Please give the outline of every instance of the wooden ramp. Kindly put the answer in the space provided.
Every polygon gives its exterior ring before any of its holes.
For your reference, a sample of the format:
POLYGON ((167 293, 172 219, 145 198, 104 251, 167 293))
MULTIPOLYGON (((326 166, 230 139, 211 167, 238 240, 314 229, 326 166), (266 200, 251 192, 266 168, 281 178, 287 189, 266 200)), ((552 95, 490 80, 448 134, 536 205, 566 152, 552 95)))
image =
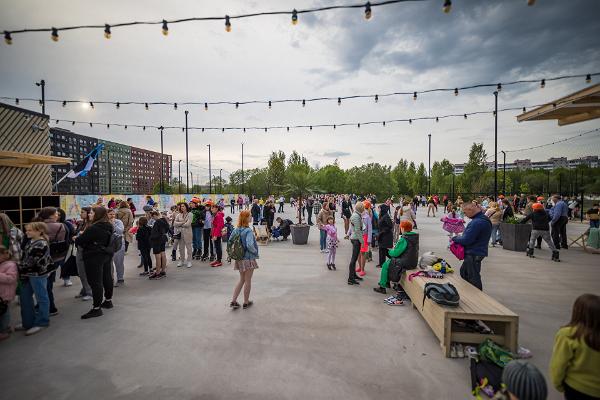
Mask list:
POLYGON ((410 282, 407 278, 412 271, 407 271, 402 274, 400 283, 410 298, 413 305, 421 314, 439 340, 444 354, 449 357, 452 342, 461 343, 478 344, 489 338, 495 342, 509 348, 512 352, 516 352, 518 341, 518 315, 507 308, 494 299, 465 281, 457 275, 447 273, 443 279, 416 277, 410 282), (460 296, 460 303, 458 307, 448 307, 439 305, 430 299, 426 299, 423 306, 423 293, 424 287, 427 282, 442 283, 452 283, 458 291, 460 296), (452 323, 453 320, 481 320, 493 330, 493 334, 483 334, 469 331, 452 323))

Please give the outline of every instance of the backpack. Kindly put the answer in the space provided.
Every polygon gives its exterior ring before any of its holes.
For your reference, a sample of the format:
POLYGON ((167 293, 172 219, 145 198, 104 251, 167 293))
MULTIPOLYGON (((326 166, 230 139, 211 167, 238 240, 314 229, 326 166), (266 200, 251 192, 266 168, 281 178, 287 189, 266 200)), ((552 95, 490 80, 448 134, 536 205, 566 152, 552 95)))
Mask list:
POLYGON ((459 305, 460 296, 455 286, 450 283, 445 283, 443 284, 430 282, 425 284, 424 288, 423 305, 424 307, 425 299, 429 298, 438 304, 446 306, 455 307, 459 305))
POLYGON ((53 259, 56 258, 65 258, 70 246, 69 239, 69 232, 64 223, 62 223, 59 229, 55 234, 54 238, 51 238, 49 243, 50 255, 53 259), (65 231, 65 236, 63 240, 58 240, 59 233, 64 229, 65 231))
POLYGON ((482 360, 488 361, 502 368, 503 368, 511 361, 516 357, 510 352, 510 351, 495 343, 491 339, 487 338, 484 342, 481 343, 478 349, 478 352, 482 360))
POLYGON ((502 378, 503 368, 496 365, 496 364, 483 360, 478 361, 471 357, 470 363, 471 383, 473 395, 478 399, 482 399, 479 393, 487 386, 492 386, 494 393, 502 389, 502 378))
POLYGON ((123 243, 123 238, 122 236, 115 233, 112 233, 106 246, 100 246, 101 249, 106 253, 112 255, 120 250, 121 250, 123 243))
POLYGON ((227 248, 228 260, 242 260, 245 252, 241 236, 241 231, 237 230, 232 233, 227 243, 227 248))

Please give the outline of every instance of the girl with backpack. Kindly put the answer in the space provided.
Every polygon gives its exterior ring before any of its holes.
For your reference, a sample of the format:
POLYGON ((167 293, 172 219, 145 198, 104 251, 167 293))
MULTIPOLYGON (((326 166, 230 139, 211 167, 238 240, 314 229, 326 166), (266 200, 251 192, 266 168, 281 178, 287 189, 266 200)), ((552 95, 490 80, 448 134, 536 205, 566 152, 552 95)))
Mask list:
POLYGON ((247 209, 239 213, 237 226, 232 232, 228 246, 228 252, 231 258, 232 254, 229 250, 241 245, 243 251, 243 255, 239 254, 235 255, 234 269, 239 271, 240 279, 235 287, 230 307, 235 310, 239 308, 240 306, 237 300, 243 287, 244 291, 243 295, 244 297, 243 308, 245 309, 251 306, 253 302, 249 300, 251 288, 251 282, 254 270, 259 267, 256 261, 259 257, 256 239, 252 230, 249 226, 251 221, 251 214, 247 209))
POLYGON ((90 213, 92 220, 90 224, 75 240, 75 245, 83 249, 82 256, 88 282, 92 290, 93 302, 93 307, 89 312, 81 316, 82 320, 101 316, 103 315, 102 308, 108 309, 113 308, 112 298, 113 292, 112 260, 113 254, 113 250, 111 246, 114 240, 113 235, 114 230, 113 226, 109 221, 107 209, 102 206, 94 206, 90 213))

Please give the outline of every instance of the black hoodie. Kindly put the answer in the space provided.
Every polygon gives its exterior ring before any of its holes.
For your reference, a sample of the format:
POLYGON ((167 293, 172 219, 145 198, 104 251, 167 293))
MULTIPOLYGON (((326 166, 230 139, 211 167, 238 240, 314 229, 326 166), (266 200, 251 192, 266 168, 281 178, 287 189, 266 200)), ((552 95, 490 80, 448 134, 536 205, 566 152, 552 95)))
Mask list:
POLYGON ((534 210, 533 212, 520 221, 520 223, 525 223, 531 219, 532 225, 533 230, 549 231, 550 218, 546 210, 534 210))
POLYGON ((108 255, 101 247, 108 246, 112 234, 114 230, 113 225, 109 222, 98 222, 88 226, 82 234, 76 238, 75 242, 76 246, 81 246, 83 249, 83 254, 85 258, 89 257, 100 256, 104 258, 108 255))

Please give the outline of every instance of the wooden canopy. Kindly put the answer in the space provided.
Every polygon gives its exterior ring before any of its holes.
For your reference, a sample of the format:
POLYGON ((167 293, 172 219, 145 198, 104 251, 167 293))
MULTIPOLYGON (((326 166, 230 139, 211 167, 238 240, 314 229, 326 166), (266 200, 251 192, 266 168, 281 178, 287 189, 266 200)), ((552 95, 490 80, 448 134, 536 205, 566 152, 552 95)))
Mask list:
POLYGON ((67 158, 44 155, 11 151, 0 151, 0 166, 6 167, 30 168, 34 165, 44 164, 49 165, 55 165, 70 164, 72 158, 67 158))
POLYGON ((541 106, 517 116, 517 122, 528 121, 551 120, 556 118, 559 126, 562 126, 594 119, 600 118, 600 84, 597 84, 541 106))

